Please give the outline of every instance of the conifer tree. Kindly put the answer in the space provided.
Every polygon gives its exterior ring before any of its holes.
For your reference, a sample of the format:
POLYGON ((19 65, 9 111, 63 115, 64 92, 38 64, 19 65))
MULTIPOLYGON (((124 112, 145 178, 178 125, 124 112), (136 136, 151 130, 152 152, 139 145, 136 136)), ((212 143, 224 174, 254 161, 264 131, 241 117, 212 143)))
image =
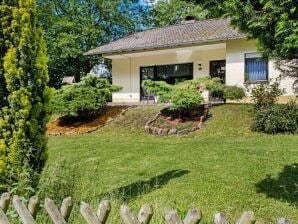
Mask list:
POLYGON ((17 183, 21 180, 24 181, 24 172, 27 179, 32 179, 32 175, 41 171, 46 159, 46 139, 45 132, 49 109, 49 100, 50 92, 47 86, 48 79, 47 66, 47 58, 45 44, 43 38, 43 32, 36 19, 36 6, 35 0, 3 0, 0 4, 0 175, 0 190, 7 190, 13 183, 17 183))

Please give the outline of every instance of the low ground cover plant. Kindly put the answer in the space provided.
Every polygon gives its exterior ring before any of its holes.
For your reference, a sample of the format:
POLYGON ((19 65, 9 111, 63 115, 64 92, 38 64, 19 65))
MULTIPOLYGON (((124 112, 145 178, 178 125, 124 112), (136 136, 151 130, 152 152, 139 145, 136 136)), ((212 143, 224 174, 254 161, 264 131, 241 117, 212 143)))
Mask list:
POLYGON ((67 120, 71 120, 86 119, 94 115, 99 114, 105 109, 107 102, 111 99, 112 93, 121 90, 121 87, 112 85, 106 79, 98 77, 92 74, 88 74, 86 77, 82 78, 81 82, 63 87, 55 93, 52 101, 53 109, 54 113, 64 116, 67 120))

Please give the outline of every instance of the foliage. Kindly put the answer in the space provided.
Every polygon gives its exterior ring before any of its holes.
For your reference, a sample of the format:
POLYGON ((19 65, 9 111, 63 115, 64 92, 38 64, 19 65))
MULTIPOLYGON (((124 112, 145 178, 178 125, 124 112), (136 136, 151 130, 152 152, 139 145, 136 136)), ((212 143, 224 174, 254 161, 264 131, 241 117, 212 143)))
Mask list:
POLYGON ((293 133, 298 133, 298 105, 294 101, 285 105, 281 105, 275 104, 268 106, 261 107, 255 110, 254 119, 253 130, 260 131, 271 134, 275 134, 280 132, 293 133))
POLYGON ((221 82, 220 78, 214 77, 216 78, 210 78, 209 76, 205 76, 203 77, 199 77, 195 79, 185 81, 179 84, 180 87, 181 85, 181 88, 191 89, 195 89, 199 90, 201 88, 205 88, 208 90, 212 90, 217 88, 222 85, 221 82))
POLYGON ((196 18, 197 20, 201 20, 206 18, 207 10, 205 10, 199 5, 194 4, 192 1, 189 2, 181 0, 160 0, 154 5, 153 12, 153 23, 155 27, 158 27, 172 25, 177 24, 184 20, 188 16, 192 16, 196 18))
POLYGON ((119 91, 122 87, 111 85, 106 79, 100 78, 92 74, 90 74, 83 78, 81 82, 63 87, 56 92, 53 98, 52 103, 54 112, 72 119, 77 118, 88 118, 94 114, 101 113, 104 109, 108 100, 112 97, 112 92, 119 91))
POLYGON ((171 101, 173 104, 171 107, 172 110, 176 111, 176 110, 180 111, 197 108, 203 100, 203 99, 201 96, 198 91, 186 89, 175 88, 171 96, 171 101))
POLYGON ((109 80, 105 78, 101 78, 94 74, 90 73, 91 74, 87 74, 87 76, 83 77, 80 84, 84 86, 96 88, 101 90, 102 92, 102 94, 106 101, 110 101, 112 97, 112 93, 120 91, 123 88, 120 86, 116 85, 112 85, 109 81, 109 80))
POLYGON ((219 97, 224 99, 225 100, 229 99, 232 100, 239 100, 245 97, 245 91, 243 88, 235 86, 229 86, 221 83, 221 81, 218 77, 212 78, 211 78, 207 76, 205 77, 200 77, 192 80, 188 80, 179 84, 180 87, 181 85, 181 88, 192 89, 196 90, 205 89, 209 90, 211 98, 212 97, 219 97))
POLYGON ((181 88, 181 85, 170 85, 163 81, 144 80, 142 84, 143 88, 148 92, 152 93, 158 96, 158 101, 166 103, 170 102, 174 104, 170 107, 173 111, 180 111, 188 109, 192 109, 198 106, 202 101, 203 100, 198 91, 194 89, 187 89, 181 88))
MULTIPOLYGON (((45 134, 49 111, 49 106, 50 90, 47 86, 48 79, 46 47, 43 38, 43 33, 37 21, 36 16, 35 1, 30 0, 20 0, 16 1, 7 1, 0 4, 0 109, 0 190, 12 190, 13 186, 18 185, 21 181, 30 185, 29 188, 33 187, 38 182, 38 178, 34 178, 42 169, 47 157, 46 150, 47 139, 45 134)), ((22 194, 27 192, 17 191, 22 194)))
POLYGON ((199 92, 202 90, 206 89, 210 91, 210 97, 220 97, 224 99, 239 100, 245 97, 245 92, 243 88, 234 86, 229 86, 222 84, 219 78, 201 77, 192 80, 188 80, 180 83, 176 85, 170 85, 163 81, 144 80, 142 84, 143 88, 148 92, 154 94, 158 97, 158 102, 169 102, 173 103, 172 110, 180 110, 191 109, 200 104, 203 100, 199 92))
POLYGON ((281 91, 279 82, 277 81, 269 82, 271 81, 267 82, 261 83, 254 88, 252 94, 252 98, 255 104, 255 108, 258 108, 270 106, 274 105, 277 101, 279 96, 283 95, 282 94, 282 91, 281 91))
POLYGON ((254 122, 252 126, 253 130, 257 131, 261 131, 266 133, 273 134, 283 132, 297 133, 298 129, 298 105, 294 102, 290 102, 285 105, 278 105, 277 102, 278 98, 282 93, 279 87, 279 81, 263 83, 254 88, 252 98, 255 103, 253 113, 254 122))
POLYGON ((250 38, 258 39, 259 43, 259 47, 261 51, 266 53, 271 56, 283 59, 297 59, 298 55, 298 41, 297 37, 298 33, 298 8, 297 10, 298 0, 258 0, 252 1, 230 0, 217 0, 219 1, 209 0, 205 1, 201 0, 196 0, 197 3, 202 5, 215 17, 221 17, 226 16, 232 19, 232 24, 238 27, 242 31, 248 34, 250 38))
POLYGON ((149 8, 143 4, 136 0, 92 0, 94 1, 84 0, 80 1, 74 0, 61 0, 57 1, 47 0, 38 0, 38 7, 39 17, 43 25, 48 51, 50 57, 49 64, 50 84, 54 87, 60 87, 61 81, 64 76, 75 76, 77 81, 80 81, 80 78, 90 71, 93 66, 99 64, 100 56, 84 56, 83 53, 108 42, 116 39, 130 32, 144 28, 151 24, 148 12, 149 8))
POLYGON ((256 0, 252 1, 232 0, 197 0, 195 1, 209 11, 209 15, 217 17, 227 17, 231 18, 232 25, 238 28, 243 32, 247 34, 249 38, 256 39, 258 40, 258 49, 266 55, 276 60, 277 67, 281 71, 283 76, 295 77, 293 88, 297 93, 298 89, 298 37, 298 7, 297 9, 298 1, 296 0, 256 0))
POLYGON ((228 14, 232 19, 232 23, 251 36, 250 37, 258 39, 260 49, 264 52, 272 56, 284 59, 292 59, 298 57, 298 41, 297 37, 298 33, 298 12, 297 8, 298 0, 263 0, 243 2, 238 0, 226 0, 224 3, 228 14))
POLYGON ((225 99, 234 100, 238 100, 242 99, 246 96, 245 91, 243 88, 235 86, 230 86, 224 85, 223 92, 223 98, 225 99))
POLYGON ((173 90, 173 86, 169 84, 168 84, 164 81, 158 81, 148 80, 144 80, 142 84, 142 88, 147 92, 155 95, 159 97, 158 98, 159 102, 168 102, 170 99, 170 95, 173 90))
POLYGON ((85 85, 74 84, 72 85, 63 87, 56 92, 53 98, 53 108, 54 112, 64 116, 73 117, 80 117, 96 113, 100 113, 104 109, 106 102, 104 95, 106 94, 105 90, 101 91, 96 88, 91 88, 85 85))

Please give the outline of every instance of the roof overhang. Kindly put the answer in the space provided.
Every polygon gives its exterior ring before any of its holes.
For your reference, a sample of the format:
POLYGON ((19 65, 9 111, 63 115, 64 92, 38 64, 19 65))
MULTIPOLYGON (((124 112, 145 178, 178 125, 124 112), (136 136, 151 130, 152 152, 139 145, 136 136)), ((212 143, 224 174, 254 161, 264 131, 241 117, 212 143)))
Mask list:
POLYGON ((159 55, 170 54, 184 54, 186 55, 195 52, 201 51, 205 51, 217 49, 226 49, 226 42, 222 41, 221 42, 219 41, 220 42, 215 42, 207 44, 201 45, 182 46, 178 46, 169 48, 158 48, 150 50, 141 50, 137 51, 123 52, 115 54, 107 54, 101 55, 105 58, 112 59, 121 59, 131 57, 131 58, 138 57, 142 57, 159 55))
POLYGON ((242 36, 233 38, 217 39, 209 40, 205 40, 193 42, 189 42, 174 44, 170 45, 156 46, 145 47, 126 49, 114 51, 101 51, 97 48, 89 51, 83 54, 86 56, 102 55, 104 57, 108 58, 115 55, 119 55, 136 53, 140 52, 157 51, 162 50, 179 48, 184 47, 198 46, 214 44, 220 43, 224 43, 229 40, 244 39, 248 37, 245 35, 242 36))

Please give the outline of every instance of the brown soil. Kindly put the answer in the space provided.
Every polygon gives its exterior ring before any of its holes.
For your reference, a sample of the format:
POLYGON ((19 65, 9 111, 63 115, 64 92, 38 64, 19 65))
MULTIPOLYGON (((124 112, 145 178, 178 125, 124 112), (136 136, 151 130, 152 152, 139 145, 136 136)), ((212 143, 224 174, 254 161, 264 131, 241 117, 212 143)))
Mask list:
POLYGON ((89 133, 96 130, 112 120, 116 117, 118 116, 127 109, 128 109, 128 106, 107 106, 107 108, 104 113, 96 116, 94 118, 84 122, 82 121, 69 124, 66 124, 65 119, 64 117, 61 117, 51 122, 47 125, 47 134, 50 135, 72 135, 85 133, 89 133))

